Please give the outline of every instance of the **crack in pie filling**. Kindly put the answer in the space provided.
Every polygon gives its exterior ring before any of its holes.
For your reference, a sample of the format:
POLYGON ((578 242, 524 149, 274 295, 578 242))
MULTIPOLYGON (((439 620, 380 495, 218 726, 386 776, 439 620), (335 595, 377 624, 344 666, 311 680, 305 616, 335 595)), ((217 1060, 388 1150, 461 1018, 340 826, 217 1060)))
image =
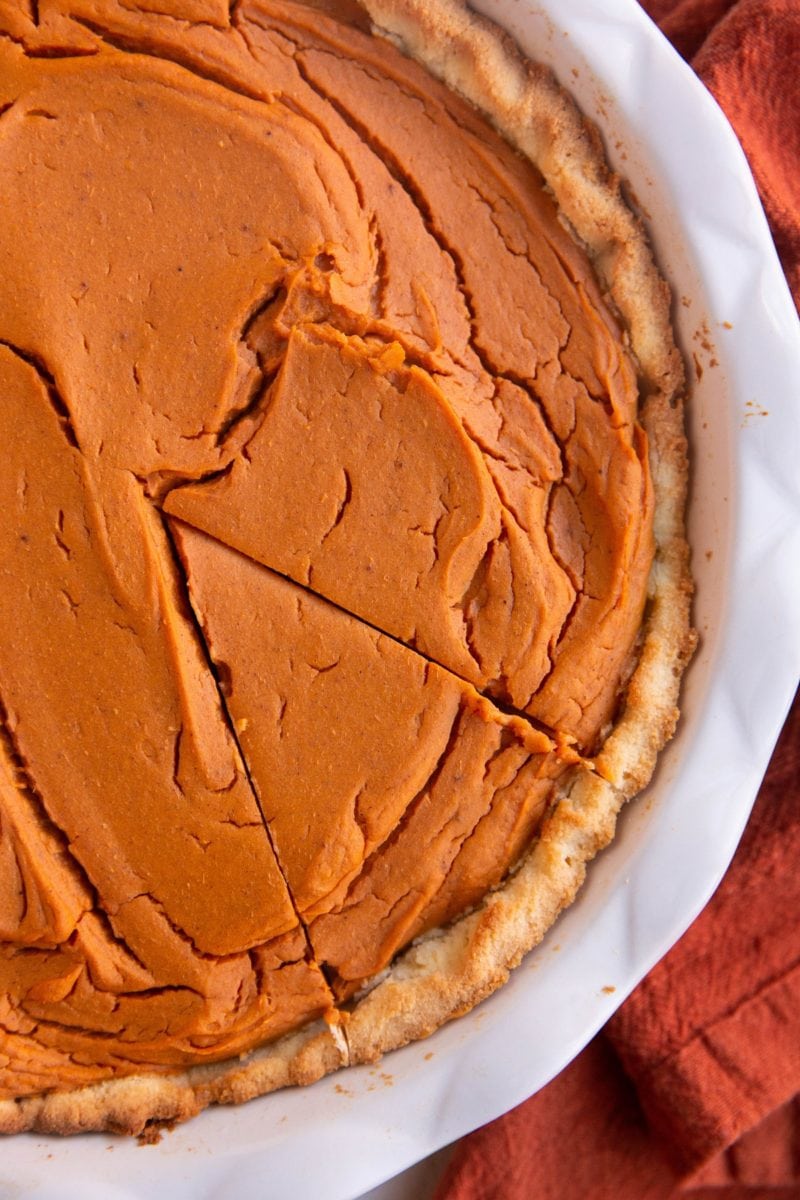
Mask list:
POLYGON ((691 652, 681 365, 670 328, 668 294, 592 130, 552 78, 458 0, 238 0, 0 0, 0 446, 0 936, 0 1131, 141 1130, 373 1058, 435 1028, 493 991, 575 895, 589 858, 610 839, 620 804, 644 786, 675 723, 678 681, 691 652))

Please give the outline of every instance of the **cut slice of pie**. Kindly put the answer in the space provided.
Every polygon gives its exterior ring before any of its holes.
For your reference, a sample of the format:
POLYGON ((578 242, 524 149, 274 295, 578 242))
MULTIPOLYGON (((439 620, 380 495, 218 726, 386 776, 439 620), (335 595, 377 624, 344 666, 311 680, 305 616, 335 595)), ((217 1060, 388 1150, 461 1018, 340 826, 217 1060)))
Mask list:
POLYGON ((677 718, 678 681, 691 653, 681 365, 669 323, 669 298, 642 231, 603 160, 599 139, 552 77, 460 0, 160 0, 44 0, 0 5, 0 178, 11 218, 0 225, 0 512, 0 1131, 114 1129, 132 1132, 364 1061, 431 1031, 495 989, 574 896, 591 856, 611 838, 618 807, 645 784, 677 718))
POLYGON ((224 692, 277 855, 315 955, 341 999, 387 967, 401 947, 430 928, 450 920, 479 901, 516 863, 537 827, 554 786, 577 755, 518 718, 507 716, 449 672, 205 535, 176 524, 174 529, 191 597, 224 692), (231 594, 238 596, 236 610, 227 601, 231 594))

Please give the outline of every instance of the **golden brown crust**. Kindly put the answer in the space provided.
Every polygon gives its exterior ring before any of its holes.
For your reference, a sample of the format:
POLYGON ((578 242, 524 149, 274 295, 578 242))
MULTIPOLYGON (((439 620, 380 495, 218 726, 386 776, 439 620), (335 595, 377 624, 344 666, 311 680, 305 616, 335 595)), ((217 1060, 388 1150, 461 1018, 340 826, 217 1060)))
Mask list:
POLYGON ((31 1130, 60 1133, 103 1129, 137 1134, 149 1124, 186 1120, 208 1104, 240 1102, 286 1085, 310 1083, 344 1064, 371 1061, 383 1053, 429 1033, 470 1008, 503 983, 514 966, 541 938, 581 885, 588 861, 611 840, 620 805, 649 782, 658 752, 674 731, 679 680, 696 642, 689 621, 691 586, 683 524, 687 474, 682 402, 683 371, 669 322, 669 293, 656 268, 642 227, 622 199, 619 183, 605 164, 599 137, 547 71, 523 59, 504 34, 470 12, 461 0, 364 0, 374 25, 483 111, 512 144, 535 163, 558 202, 560 212, 586 248, 626 330, 641 373, 643 403, 640 416, 649 440, 656 508, 655 529, 656 550, 639 658, 627 688, 624 708, 597 757, 598 774, 581 765, 574 768, 530 853, 503 886, 488 895, 476 910, 445 929, 428 934, 401 955, 380 982, 358 1000, 338 1028, 315 1025, 259 1049, 244 1057, 171 1075, 150 1075, 112 1081, 69 1092, 0 1103, 0 1132, 31 1130))
POLYGON ((62 1135, 95 1131, 141 1135, 148 1126, 169 1125, 187 1120, 211 1104, 237 1104, 287 1086, 305 1086, 347 1063, 348 1057, 344 1041, 336 1027, 317 1022, 237 1059, 230 1059, 220 1063, 193 1067, 172 1075, 151 1074, 113 1079, 72 1091, 38 1095, 17 1100, 0 1100, 0 1133, 11 1134, 29 1131, 62 1135))
POLYGON ((386 977, 359 1002, 345 1025, 351 1063, 364 1062, 430 1033, 448 1020, 466 1012, 505 982, 509 974, 531 947, 539 942, 562 910, 572 902, 584 878, 588 861, 612 839, 617 815, 625 797, 596 774, 581 766, 566 786, 558 802, 545 821, 541 835, 517 871, 473 912, 449 928, 429 935, 403 953, 386 977))

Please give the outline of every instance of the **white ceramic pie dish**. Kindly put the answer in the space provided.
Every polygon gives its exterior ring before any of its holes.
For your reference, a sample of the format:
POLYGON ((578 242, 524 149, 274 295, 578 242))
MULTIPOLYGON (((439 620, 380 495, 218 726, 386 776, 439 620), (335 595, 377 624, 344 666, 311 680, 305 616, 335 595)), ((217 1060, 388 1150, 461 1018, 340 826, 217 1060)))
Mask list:
POLYGON ((240 1200, 348 1200, 512 1106, 544 1085, 584 1046, 634 986, 698 914, 726 869, 746 820, 800 672, 800 354, 800 330, 741 149, 716 105, 632 0, 571 0, 568 11, 554 0, 482 0, 474 5, 505 25, 532 56, 549 63, 605 133, 610 160, 627 179, 646 216, 662 268, 675 289, 675 319, 694 380, 689 415, 693 462, 690 532, 698 586, 694 620, 703 640, 685 681, 680 732, 664 754, 653 785, 623 814, 616 842, 593 865, 578 901, 503 988, 473 1013, 377 1065, 334 1075, 309 1089, 277 1093, 237 1109, 212 1109, 151 1147, 96 1135, 60 1140, 25 1135, 4 1141, 0 1155, 0 1197, 42 1200, 149 1200, 153 1197, 240 1200))

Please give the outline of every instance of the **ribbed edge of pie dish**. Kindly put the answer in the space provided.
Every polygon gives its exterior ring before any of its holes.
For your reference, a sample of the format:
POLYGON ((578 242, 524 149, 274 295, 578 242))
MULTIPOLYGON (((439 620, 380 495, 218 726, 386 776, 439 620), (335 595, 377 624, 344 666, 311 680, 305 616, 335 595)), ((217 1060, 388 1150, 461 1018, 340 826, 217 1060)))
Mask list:
POLYGON ((0 1132, 68 1133, 101 1130, 139 1134, 148 1127, 184 1121, 212 1103, 239 1103, 285 1086, 309 1084, 341 1066, 373 1061, 384 1053, 425 1036, 471 1008, 505 982, 511 970, 540 941, 562 909, 572 902, 585 876, 587 863, 612 839, 620 807, 650 781, 658 753, 675 730, 679 682, 697 641, 690 622, 691 582, 684 522, 688 472, 682 396, 685 375, 670 323, 670 293, 655 264, 643 226, 624 201, 619 181, 607 167, 600 135, 545 67, 527 61, 505 33, 469 10, 464 0, 362 0, 379 34, 388 37, 480 110, 541 172, 573 234, 584 245, 623 327, 639 369, 642 398, 640 417, 649 439, 655 502, 655 556, 640 647, 621 712, 596 759, 596 774, 581 766, 571 771, 527 856, 515 872, 472 912, 410 946, 335 1025, 319 1022, 234 1060, 194 1067, 175 1074, 154 1073, 116 1079, 78 1089, 0 1102, 0 1132))

